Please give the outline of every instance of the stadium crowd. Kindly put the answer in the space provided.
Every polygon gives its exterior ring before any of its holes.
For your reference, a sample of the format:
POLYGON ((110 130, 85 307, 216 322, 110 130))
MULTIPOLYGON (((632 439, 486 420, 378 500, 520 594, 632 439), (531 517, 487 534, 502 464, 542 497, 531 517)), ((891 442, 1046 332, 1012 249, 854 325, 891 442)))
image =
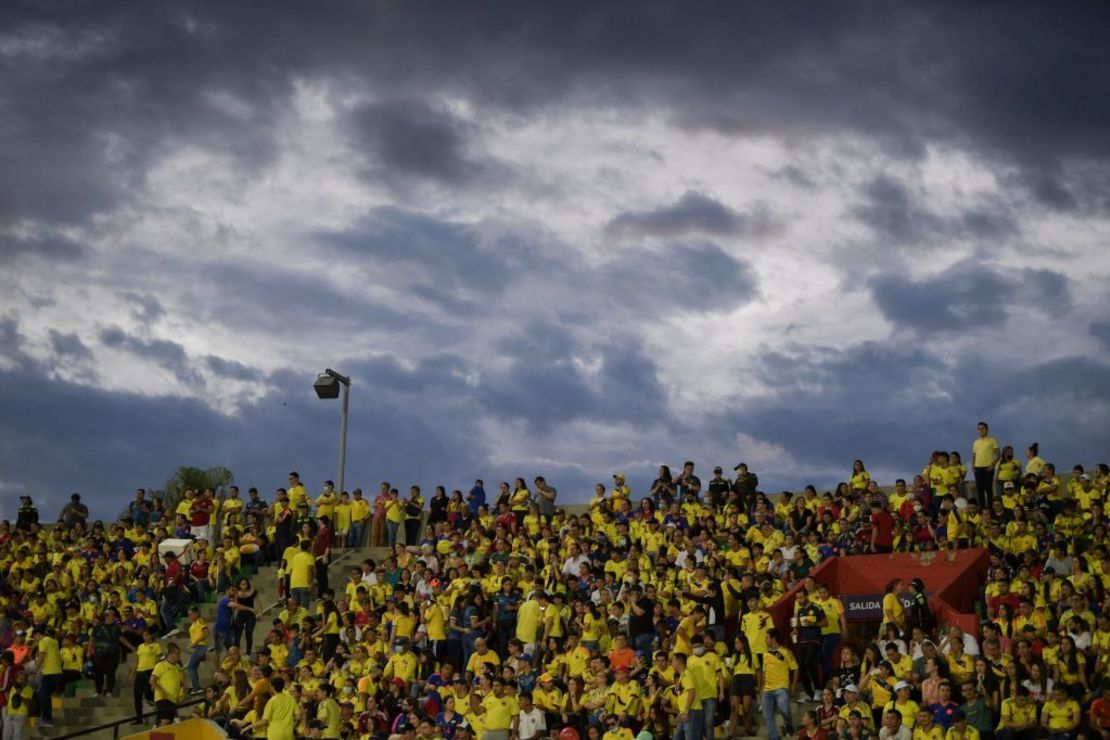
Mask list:
POLYGON ((1110 563, 1105 506, 1110 468, 1076 466, 1066 484, 1033 444, 1020 459, 979 424, 966 465, 958 452, 933 452, 919 473, 883 492, 860 460, 834 490, 765 495, 756 474, 741 462, 728 478, 718 466, 704 484, 689 461, 677 473, 662 465, 649 491, 636 496, 620 473, 596 488, 585 515, 569 515, 557 505, 557 491, 543 477, 450 493, 438 486, 427 502, 417 486, 404 495, 385 482, 373 500, 326 485, 311 497, 295 472, 269 502, 256 491, 188 491, 171 511, 139 489, 120 522, 92 522, 76 493, 53 527, 41 527, 32 500, 24 498, 16 523, 0 523, 0 688, 4 740, 19 738, 29 715, 51 724, 51 697, 88 675, 99 693, 112 694, 121 665, 131 672, 137 724, 154 704, 158 723, 193 714, 217 720, 235 737, 289 740, 295 737, 424 740, 575 740, 707 740, 756 735, 853 740, 1006 740, 1110 738, 1110 707, 1102 697, 1110 670, 1110 563), (840 600, 808 575, 815 565, 834 556, 973 547, 989 548, 991 569, 979 606, 983 624, 978 637, 935 621, 918 580, 889 583, 877 636, 850 630, 840 600), (367 543, 390 548, 388 557, 353 564, 342 583, 329 582, 328 564, 335 549, 367 543), (268 614, 248 575, 266 563, 279 566, 281 604, 268 614), (777 631, 766 609, 798 580, 806 583, 797 596, 789 635, 777 631), (185 562, 158 547, 170 539, 192 539, 194 558, 185 562), (258 619, 269 620, 261 645, 252 641, 258 619), (214 599, 215 619, 207 622, 199 605, 214 599), (199 674, 205 661, 216 669, 206 685, 199 674))

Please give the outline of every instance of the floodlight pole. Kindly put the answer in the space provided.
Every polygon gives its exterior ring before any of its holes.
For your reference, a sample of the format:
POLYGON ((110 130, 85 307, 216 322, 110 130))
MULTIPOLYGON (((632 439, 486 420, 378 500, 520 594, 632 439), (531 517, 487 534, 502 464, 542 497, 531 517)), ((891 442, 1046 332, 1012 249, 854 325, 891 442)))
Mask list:
POLYGON ((339 468, 337 493, 341 495, 344 490, 345 470, 345 458, 348 422, 349 395, 350 377, 342 375, 330 369, 326 369, 325 373, 334 378, 343 385, 339 453, 339 468))

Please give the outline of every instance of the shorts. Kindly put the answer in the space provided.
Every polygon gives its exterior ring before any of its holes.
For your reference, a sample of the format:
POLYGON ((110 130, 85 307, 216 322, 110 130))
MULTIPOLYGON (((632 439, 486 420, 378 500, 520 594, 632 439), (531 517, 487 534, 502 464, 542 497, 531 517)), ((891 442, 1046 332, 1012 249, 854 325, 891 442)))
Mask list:
POLYGON ((756 694, 755 678, 754 674, 733 675, 729 691, 730 696, 741 697, 750 697, 754 698, 756 694))
POLYGON ((160 700, 155 703, 156 711, 156 717, 159 723, 166 721, 172 723, 176 717, 176 703, 168 700, 160 700))

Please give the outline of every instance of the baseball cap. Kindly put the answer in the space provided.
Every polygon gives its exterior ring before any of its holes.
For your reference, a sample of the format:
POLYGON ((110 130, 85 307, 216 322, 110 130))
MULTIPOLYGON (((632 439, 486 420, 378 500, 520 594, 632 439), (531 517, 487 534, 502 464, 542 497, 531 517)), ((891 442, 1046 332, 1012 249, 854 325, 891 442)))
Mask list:
POLYGON ((859 691, 858 687, 854 683, 850 683, 845 685, 843 690, 846 692, 858 693, 859 691))
POLYGON ((895 686, 895 691, 899 691, 905 689, 910 689, 911 685, 905 681, 899 681, 895 686))
POLYGON ((1003 489, 1006 490, 1013 490, 1015 486, 1013 482, 1011 481, 1006 481, 1003 485, 1003 489))

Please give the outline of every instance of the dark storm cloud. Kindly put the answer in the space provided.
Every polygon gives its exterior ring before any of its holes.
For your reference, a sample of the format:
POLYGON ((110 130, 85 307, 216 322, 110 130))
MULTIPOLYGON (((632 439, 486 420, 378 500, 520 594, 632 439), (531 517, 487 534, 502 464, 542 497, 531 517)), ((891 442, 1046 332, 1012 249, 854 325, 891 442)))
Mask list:
MULTIPOLYGON (((1110 441, 1110 435, 1099 416, 1110 409, 1110 365, 1083 357, 1063 357, 1025 367, 967 352, 955 360, 942 360, 923 348, 886 343, 866 342, 845 347, 794 347, 759 355, 754 372, 775 391, 768 397, 722 405, 725 411, 711 415, 704 426, 716 435, 732 435, 739 431, 787 449, 794 459, 814 468, 840 466, 847 477, 848 461, 861 456, 870 467, 896 471, 908 478, 920 470, 930 449, 968 450, 974 435, 975 420, 988 419, 992 430, 1003 444, 1026 445, 1039 438, 1059 465, 1099 460, 1110 441), (1045 428, 1042 414, 1030 413, 1030 403, 1074 420, 1063 428, 1045 428)), ((790 485, 812 482, 786 472, 779 475, 790 485)), ((836 479, 816 482, 831 488, 836 479)))
POLYGON ((757 296, 758 280, 749 262, 726 253, 720 246, 712 243, 672 244, 656 250, 637 252, 635 258, 621 259, 619 255, 599 273, 601 277, 600 289, 638 310, 665 315, 672 307, 696 311, 727 310, 748 304, 757 296))
POLYGON ((1110 350, 1110 321, 1095 321, 1090 324, 1088 328, 1088 333, 1102 344, 1104 349, 1110 350))
MULTIPOLYGON (((313 375, 280 370, 266 378, 266 395, 230 416, 218 413, 199 400, 165 396, 150 397, 103 390, 47 377, 47 368, 22 354, 23 342, 16 319, 0 320, 0 353, 24 358, 20 366, 0 373, 0 469, 13 472, 5 481, 39 497, 45 517, 54 517, 59 494, 80 489, 96 516, 117 516, 122 493, 140 486, 160 488, 176 465, 226 465, 234 471, 241 486, 256 485, 268 495, 284 481, 284 472, 296 468, 312 487, 336 475, 338 404, 318 400, 312 391, 313 375), (90 439, 112 440, 110 444, 88 444, 90 439), (91 479, 88 470, 101 471, 91 479), (20 462, 34 459, 33 467, 20 462)), ((339 361, 338 366, 353 374, 348 449, 347 487, 372 487, 384 477, 404 485, 415 483, 431 488, 434 484, 460 485, 487 471, 487 453, 473 427, 476 407, 459 393, 463 363, 457 357, 431 357, 409 369, 395 363, 339 361)), ((127 345, 128 339, 110 331, 108 342, 127 345)))
POLYGON ((506 369, 486 372, 476 389, 477 397, 485 410, 497 417, 524 421, 530 431, 542 439, 561 424, 581 419, 590 419, 613 423, 633 423, 646 426, 662 423, 669 418, 668 397, 659 380, 655 360, 645 355, 639 341, 625 337, 618 337, 596 344, 583 343, 569 327, 547 322, 534 322, 520 333, 501 342, 499 348, 511 361, 506 369), (599 361, 599 370, 595 373, 585 370, 584 365, 599 361))
POLYGON ((181 344, 167 340, 159 339, 145 340, 128 334, 118 327, 110 327, 102 330, 99 336, 101 343, 106 347, 130 353, 141 359, 149 361, 170 372, 185 385, 192 387, 203 387, 205 383, 204 378, 193 367, 184 348, 181 344))
POLYGON ((448 114, 434 110, 419 101, 403 100, 368 104, 351 112, 351 129, 356 146, 370 156, 365 175, 368 179, 424 178, 450 185, 459 185, 481 173, 481 166, 467 157, 463 123, 448 114))
MULTIPOLYGON (((197 317, 205 321, 216 321, 235 329, 283 333, 292 339, 307 331, 352 331, 372 328, 399 329, 413 326, 414 317, 356 291, 343 290, 324 278, 307 271, 297 271, 295 266, 228 263, 209 263, 192 269, 196 278, 186 285, 185 295, 197 317)), ((347 260, 339 260, 334 263, 335 270, 347 270, 359 266, 347 260)), ((423 328, 430 330, 435 328, 424 321, 423 328)))
POLYGON ((83 342, 78 335, 74 333, 64 334, 52 329, 49 332, 50 343, 53 350, 56 354, 71 358, 83 360, 90 359, 92 354, 88 347, 83 342))
POLYGON ((897 326, 904 326, 923 331, 956 331, 984 325, 1002 325, 1010 312, 1016 305, 1031 306, 1050 316, 1058 316, 1071 308, 1066 276, 1049 270, 1009 269, 965 261, 939 273, 915 281, 900 274, 884 274, 872 280, 869 286, 873 297, 885 317, 897 326))
POLYGON ((0 82, 5 121, 0 150, 0 224, 28 220, 73 224, 133 199, 151 162, 180 145, 201 147, 225 154, 248 172, 265 166, 274 156, 273 131, 298 81, 328 81, 372 94, 379 101, 360 113, 362 139, 383 165, 381 176, 408 175, 449 184, 467 183, 474 167, 457 124, 431 101, 461 95, 483 109, 519 114, 593 104, 670 111, 682 124, 739 135, 768 133, 788 138, 846 132, 865 135, 898 156, 919 156, 927 142, 940 141, 1019 168, 1015 186, 1051 209, 1104 200, 1070 164, 1086 160, 1091 177, 1102 178, 1110 158, 1110 48, 1103 35, 1110 13, 1104 5, 1010 7, 852 3, 787 7, 749 3, 714 4, 693 15, 676 4, 482 3, 446 7, 419 2, 381 7, 376 5, 272 3, 263 14, 250 5, 164 6, 125 3, 45 4, 25 0, 0 7, 8 64, 21 70, 0 82))
POLYGON ((205 359, 205 364, 210 371, 216 375, 234 380, 249 381, 255 381, 262 378, 262 373, 258 370, 242 363, 213 355, 207 355, 205 359))
POLYGON ((35 237, 31 238, 0 234, 0 264, 10 263, 25 257, 36 257, 48 262, 72 262, 86 255, 86 248, 82 244, 61 236, 35 237))
POLYGON ((929 210, 905 183, 893 177, 882 175, 867 181, 860 189, 860 203, 853 207, 852 214, 875 232, 885 245, 896 246, 934 243, 961 237, 984 239, 995 239, 1012 236, 1018 231, 1007 205, 993 202, 987 206, 957 210, 955 214, 939 214, 929 210))
POLYGON ((125 292, 122 297, 134 304, 131 314, 134 319, 144 326, 149 326, 166 315, 166 310, 159 300, 153 295, 130 292, 125 292))
POLYGON ((703 193, 688 191, 674 204, 652 210, 619 214, 607 226, 607 231, 613 235, 623 237, 652 237, 671 238, 692 234, 702 234, 712 236, 765 235, 775 228, 776 224, 772 216, 763 208, 756 208, 749 214, 742 214, 703 193))

